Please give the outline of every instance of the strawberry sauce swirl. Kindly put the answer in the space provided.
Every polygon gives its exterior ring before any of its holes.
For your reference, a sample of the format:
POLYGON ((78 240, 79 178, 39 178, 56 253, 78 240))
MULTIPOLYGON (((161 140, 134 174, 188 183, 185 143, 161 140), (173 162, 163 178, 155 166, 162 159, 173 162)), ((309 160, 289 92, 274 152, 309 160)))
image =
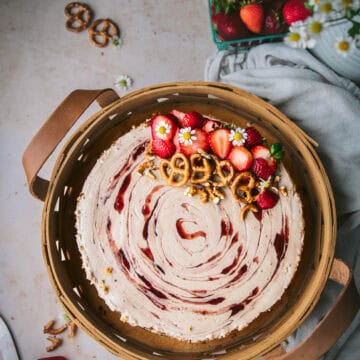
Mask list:
POLYGON ((155 182, 136 173, 137 168, 144 158, 150 135, 148 127, 140 126, 122 137, 100 158, 86 180, 76 211, 77 240, 87 277, 110 308, 119 312, 122 319, 134 325, 183 340, 200 341, 224 336, 233 330, 243 328, 278 301, 288 286, 296 270, 303 243, 303 221, 301 201, 285 168, 280 166, 281 185, 287 188, 288 196, 282 196, 276 206, 257 215, 250 213, 242 223, 239 219, 240 205, 233 200, 229 189, 225 189, 225 199, 219 204, 210 203, 202 204, 198 197, 187 197, 184 193, 185 187, 172 187, 165 184, 157 170, 155 182), (105 273, 106 268, 112 268, 111 272, 105 273))

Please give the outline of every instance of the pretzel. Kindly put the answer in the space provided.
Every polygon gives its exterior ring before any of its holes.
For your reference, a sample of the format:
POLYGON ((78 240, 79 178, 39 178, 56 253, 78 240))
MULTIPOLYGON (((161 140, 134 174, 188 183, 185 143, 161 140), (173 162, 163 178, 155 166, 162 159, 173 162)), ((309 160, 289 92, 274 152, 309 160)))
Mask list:
POLYGON ((55 320, 51 320, 44 326, 43 331, 43 333, 54 335, 57 335, 61 333, 66 330, 67 326, 67 324, 65 324, 57 328, 54 328, 55 320))
POLYGON ((191 170, 191 175, 190 182, 194 184, 197 184, 206 182, 210 179, 212 170, 212 167, 210 161, 199 154, 192 154, 190 158, 191 170))
POLYGON ((77 330, 77 326, 75 322, 72 320, 70 320, 68 324, 69 326, 69 333, 68 337, 71 338, 73 338, 75 335, 77 330))
POLYGON ((51 345, 50 345, 46 347, 46 351, 49 352, 53 351, 57 348, 62 344, 62 340, 61 338, 51 337, 47 337, 47 340, 51 342, 51 345))
POLYGON ((109 41, 114 37, 119 37, 120 32, 116 24, 112 21, 108 19, 99 19, 94 21, 88 31, 89 33, 89 40, 94 46, 102 48, 108 45, 109 41))
POLYGON ((91 8, 87 5, 82 3, 74 2, 65 6, 64 12, 67 18, 68 18, 65 25, 68 31, 76 32, 80 32, 84 30, 88 27, 91 22, 93 15, 91 8))
POLYGON ((260 211, 259 210, 256 205, 252 204, 247 204, 241 209, 240 214, 240 220, 243 221, 244 221, 246 215, 248 211, 256 212, 260 211))
POLYGON ((249 172, 242 172, 236 176, 231 186, 232 195, 235 201, 243 203, 251 203, 257 199, 252 195, 252 191, 255 186, 255 177, 249 172))
POLYGON ((190 175, 190 165, 189 161, 185 155, 181 153, 176 153, 172 157, 170 161, 165 159, 160 162, 160 172, 162 176, 167 183, 172 186, 177 186, 179 187, 185 185, 189 179, 190 175))
POLYGON ((217 157, 213 156, 212 157, 213 161, 214 159, 215 165, 215 169, 213 173, 213 178, 211 181, 214 186, 220 187, 224 187, 228 185, 231 181, 234 175, 234 168, 230 161, 228 160, 222 160, 220 161, 217 157))

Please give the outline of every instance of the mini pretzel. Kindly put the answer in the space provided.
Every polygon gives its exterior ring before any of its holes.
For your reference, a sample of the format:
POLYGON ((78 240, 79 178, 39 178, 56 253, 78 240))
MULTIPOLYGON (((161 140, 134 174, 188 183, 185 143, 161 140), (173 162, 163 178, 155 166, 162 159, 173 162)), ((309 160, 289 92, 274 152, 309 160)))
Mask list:
POLYGON ((68 18, 65 25, 68 31, 76 32, 80 32, 84 30, 88 27, 91 22, 93 14, 89 6, 83 3, 73 2, 65 6, 64 13, 68 18))
POLYGON ((236 176, 231 186, 232 195, 237 202, 248 203, 255 201, 255 198, 252 194, 252 190, 254 189, 255 185, 255 177, 249 172, 242 172, 236 176))
POLYGON ((256 212, 260 211, 259 210, 256 205, 252 204, 247 204, 241 209, 240 216, 240 220, 243 221, 245 220, 245 217, 248 211, 256 212))
POLYGON ((108 45, 109 41, 110 40, 115 37, 119 37, 120 33, 119 29, 115 23, 108 19, 99 19, 94 21, 88 31, 89 33, 89 41, 95 46, 102 48, 108 45))
POLYGON ((191 170, 191 180, 190 178, 191 183, 196 184, 207 182, 210 179, 211 175, 212 169, 210 161, 199 154, 194 154, 190 156, 191 170))
POLYGON ((177 186, 179 187, 185 185, 189 179, 190 175, 190 165, 189 161, 185 155, 181 153, 175 153, 172 157, 170 161, 165 159, 160 162, 160 171, 164 179, 169 185, 173 186, 177 186))
POLYGON ((231 181, 234 175, 235 171, 233 166, 229 160, 220 160, 214 156, 212 157, 215 162, 215 169, 213 174, 214 178, 211 182, 214 186, 221 187, 228 186, 231 181), (220 180, 215 180, 218 179, 220 180))

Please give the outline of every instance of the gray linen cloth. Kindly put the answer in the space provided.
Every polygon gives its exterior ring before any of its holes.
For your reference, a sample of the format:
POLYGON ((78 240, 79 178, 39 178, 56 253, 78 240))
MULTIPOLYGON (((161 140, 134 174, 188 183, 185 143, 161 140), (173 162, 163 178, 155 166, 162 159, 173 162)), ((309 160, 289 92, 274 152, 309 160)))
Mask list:
MULTIPOLYGON (((283 44, 263 44, 244 52, 219 51, 208 59, 205 68, 205 80, 220 82, 236 86, 254 94, 268 101, 279 109, 320 144, 317 151, 326 169, 334 191, 339 222, 339 229, 335 256, 343 260, 352 268, 358 292, 360 288, 360 88, 349 80, 339 76, 306 51, 290 48, 283 44)), ((287 349, 291 348, 305 338, 323 316, 334 301, 339 290, 334 284, 328 283, 320 300, 313 312, 298 330, 287 339, 287 349)), ((353 360, 360 359, 360 312, 350 327, 323 359, 353 360)))

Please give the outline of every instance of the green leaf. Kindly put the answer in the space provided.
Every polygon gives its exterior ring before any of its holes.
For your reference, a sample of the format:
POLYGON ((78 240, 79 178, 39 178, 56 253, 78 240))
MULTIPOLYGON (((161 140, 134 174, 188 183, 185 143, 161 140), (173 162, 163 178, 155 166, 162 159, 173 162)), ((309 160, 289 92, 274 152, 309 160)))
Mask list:
POLYGON ((355 21, 352 21, 353 25, 348 31, 349 36, 351 36, 353 38, 360 33, 360 23, 355 21))
POLYGON ((271 155, 277 160, 281 160, 282 159, 284 154, 283 151, 278 151, 280 152, 277 152, 271 155))
POLYGON ((271 154, 273 155, 277 153, 282 151, 282 144, 278 142, 279 143, 275 143, 271 145, 270 150, 271 154))

